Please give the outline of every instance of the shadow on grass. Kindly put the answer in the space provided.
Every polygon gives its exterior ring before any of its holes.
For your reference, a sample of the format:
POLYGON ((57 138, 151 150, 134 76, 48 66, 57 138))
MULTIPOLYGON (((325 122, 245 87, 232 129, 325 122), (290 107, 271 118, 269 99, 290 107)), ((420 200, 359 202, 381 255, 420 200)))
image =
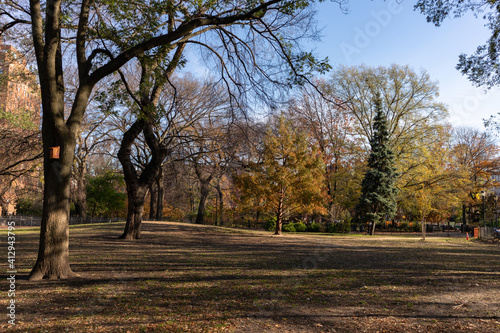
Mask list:
MULTIPOLYGON (((30 282, 18 279, 19 296, 19 317, 25 330, 37 329, 86 331, 89 327, 97 331, 212 331, 223 327, 238 331, 250 326, 259 331, 269 321, 299 331, 307 326, 307 331, 322 330, 326 327, 339 331, 363 327, 363 320, 395 318, 406 321, 410 328, 426 320, 432 329, 449 320, 498 320, 500 312, 500 278, 500 246, 469 243, 460 240, 423 243, 399 239, 379 239, 367 237, 315 237, 311 236, 275 237, 261 233, 234 233, 213 228, 179 224, 154 224, 144 223, 143 238, 134 242, 116 239, 124 225, 116 224, 71 228, 71 267, 83 277, 67 280, 30 282)), ((25 278, 36 258, 38 234, 28 233, 19 236, 17 246, 19 279, 25 278)), ((385 328, 377 323, 373 329, 385 328)))

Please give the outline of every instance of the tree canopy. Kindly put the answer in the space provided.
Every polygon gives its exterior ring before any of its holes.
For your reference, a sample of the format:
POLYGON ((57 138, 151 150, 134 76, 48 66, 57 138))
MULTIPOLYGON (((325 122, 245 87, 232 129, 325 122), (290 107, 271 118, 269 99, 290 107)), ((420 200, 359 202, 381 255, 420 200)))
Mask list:
POLYGON ((471 82, 478 86, 485 86, 489 88, 500 84, 500 47, 499 43, 500 25, 500 5, 497 1, 483 0, 467 0, 463 1, 449 0, 419 0, 415 6, 415 9, 426 15, 427 21, 439 26, 448 17, 456 18, 464 15, 468 12, 472 12, 477 16, 481 16, 487 21, 486 25, 491 31, 491 37, 487 40, 485 44, 478 46, 474 54, 471 55, 461 54, 456 67, 462 74, 466 75, 471 82))
POLYGON ((356 131, 368 142, 373 135, 373 121, 376 111, 374 102, 380 94, 380 107, 387 120, 387 129, 391 145, 396 155, 402 155, 417 143, 420 138, 428 136, 447 114, 446 106, 437 101, 439 90, 437 82, 432 81, 428 73, 424 71, 417 73, 408 65, 393 65, 386 67, 382 66, 376 67, 371 67, 364 65, 348 67, 342 65, 333 72, 327 88, 327 94, 344 102, 343 106, 349 110, 351 115, 356 118, 356 131))

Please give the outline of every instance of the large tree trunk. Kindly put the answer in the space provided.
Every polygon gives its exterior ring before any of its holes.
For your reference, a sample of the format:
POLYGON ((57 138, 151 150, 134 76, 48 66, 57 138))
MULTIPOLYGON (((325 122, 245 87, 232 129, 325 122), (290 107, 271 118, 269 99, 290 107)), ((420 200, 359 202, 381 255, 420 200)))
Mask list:
POLYGON ((219 182, 217 182, 216 188, 218 195, 218 202, 219 206, 218 209, 219 213, 216 217, 215 225, 223 225, 223 213, 224 205, 223 196, 223 192, 220 184, 220 180, 219 182))
POLYGON ((204 222, 204 218, 206 201, 209 195, 209 190, 210 180, 206 180, 201 183, 200 198, 197 215, 195 223, 198 224, 203 224, 204 222))
POLYGON ((148 189, 144 186, 132 189, 128 189, 127 193, 128 195, 128 208, 127 219, 125 228, 124 233, 119 237, 122 239, 129 239, 129 240, 141 238, 141 227, 147 190, 148 189))
POLYGON ((195 222, 197 224, 203 224, 204 220, 205 209, 206 201, 210 193, 210 184, 214 176, 213 172, 205 176, 205 171, 203 167, 195 161, 194 165, 194 169, 198 179, 200 183, 200 201, 198 206, 198 210, 195 222))
POLYGON ((151 220, 155 220, 157 216, 158 193, 158 188, 157 190, 156 182, 152 182, 149 187, 150 199, 150 204, 149 219, 151 220))
POLYGON ((145 201, 149 186, 154 182, 154 175, 158 172, 164 157, 164 153, 160 150, 157 142, 150 142, 155 139, 151 124, 147 124, 143 119, 138 119, 124 134, 118 155, 118 157, 123 168, 127 191, 128 201, 128 209, 126 225, 123 234, 118 238, 125 239, 139 239, 141 236, 141 225, 143 216, 145 201), (139 176, 131 160, 131 150, 132 144, 143 130, 152 152, 152 157, 148 164, 139 176))
POLYGON ((161 149, 160 144, 154 134, 152 125, 147 123, 144 119, 138 119, 125 133, 118 154, 118 158, 123 167, 124 177, 126 184, 128 200, 128 210, 126 226, 123 233, 119 238, 126 239, 139 239, 141 232, 141 225, 143 216, 145 201, 149 186, 153 182, 158 172, 167 153, 165 150, 161 149), (132 145, 141 132, 143 132, 147 142, 148 146, 151 150, 151 158, 149 162, 139 175, 131 159, 131 149, 132 145))
POLYGON ((123 234, 118 238, 127 239, 136 239, 140 237, 140 230, 142 219, 142 214, 144 207, 144 199, 142 199, 142 209, 140 195, 143 194, 140 190, 139 179, 136 169, 131 160, 132 146, 135 140, 146 126, 146 122, 142 119, 139 119, 125 132, 122 141, 118 154, 118 158, 122 166, 124 174, 124 179, 126 183, 128 202, 127 222, 123 234))
MULTIPOLYGON (((145 87, 149 87, 149 83, 154 83, 150 91, 140 90, 141 98, 138 102, 141 109, 141 114, 136 121, 124 134, 118 155, 119 160, 122 165, 127 186, 127 192, 129 200, 129 206, 126 226, 124 232, 120 237, 126 239, 135 239, 140 238, 140 230, 147 190, 161 170, 162 164, 168 152, 162 145, 159 139, 155 134, 153 126, 154 119, 157 115, 153 110, 157 105, 162 89, 158 82, 150 82, 156 80, 153 74, 154 70, 151 69, 147 61, 141 63, 141 86, 145 87), (151 151, 151 158, 147 164, 139 175, 131 160, 131 147, 141 132, 143 132, 146 143, 151 151)), ((162 76, 167 78, 171 76, 181 57, 185 44, 183 43, 178 46, 170 64, 164 72, 162 76)))
POLYGON ((77 179, 76 191, 75 206, 75 210, 77 215, 82 218, 86 218, 87 214, 87 207, 86 184, 86 164, 85 166, 86 161, 82 160, 78 166, 77 164, 76 181, 77 179))
POLYGON ((80 131, 81 121, 93 86, 81 83, 74 100, 70 118, 66 123, 64 112, 64 87, 62 61, 60 26, 60 2, 47 2, 45 28, 44 30, 41 8, 39 2, 31 1, 30 6, 32 17, 32 31, 39 74, 43 112, 42 121, 42 134, 44 158, 44 201, 37 261, 29 275, 28 280, 65 278, 75 276, 70 267, 69 260, 69 224, 70 202, 70 182, 76 142, 76 137, 80 131), (50 159, 50 147, 60 147, 59 158, 50 159))
POLYGON ((41 224, 39 248, 37 260, 28 278, 30 280, 38 280, 44 278, 55 279, 71 277, 77 275, 70 269, 69 258, 69 224, 70 202, 70 188, 71 170, 74 154, 75 144, 75 140, 69 136, 56 138, 57 130, 44 117, 43 128, 44 164, 44 199, 43 212, 41 224), (59 146, 61 150, 59 159, 49 159, 49 147, 59 146))

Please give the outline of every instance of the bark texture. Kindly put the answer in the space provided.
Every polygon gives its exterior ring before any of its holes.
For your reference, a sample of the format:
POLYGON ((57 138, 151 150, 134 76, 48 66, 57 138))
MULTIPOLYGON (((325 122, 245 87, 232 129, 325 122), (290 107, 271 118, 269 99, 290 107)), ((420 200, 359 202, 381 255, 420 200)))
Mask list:
POLYGON ((156 215, 156 220, 159 221, 163 220, 163 212, 164 204, 163 206, 164 198, 164 193, 165 193, 164 189, 163 168, 160 168, 159 173, 157 177, 156 184, 157 194, 156 215))
POLYGON ((203 224, 204 222, 204 217, 205 211, 206 201, 210 193, 210 180, 206 180, 200 184, 200 200, 195 224, 203 224))
POLYGON ((86 176, 87 172, 86 163, 86 159, 82 159, 77 165, 75 174, 77 185, 76 183, 75 204, 75 210, 77 215, 82 218, 86 218, 87 214, 87 207, 86 184, 86 176))
POLYGON ((125 133, 118 154, 118 158, 122 166, 127 189, 128 205, 128 209, 127 220, 124 233, 119 237, 123 239, 139 239, 141 236, 141 226, 144 210, 145 200, 148 193, 148 190, 162 166, 162 163, 168 152, 160 143, 154 132, 152 124, 143 119, 138 119, 125 133), (139 175, 132 161, 131 156, 132 145, 142 131, 143 132, 148 146, 151 152, 151 159, 139 175))
POLYGON ((204 217, 205 211, 206 201, 210 193, 210 184, 213 178, 213 174, 211 173, 207 175, 204 174, 203 166, 195 162, 194 166, 195 168, 195 172, 197 176, 200 183, 200 200, 198 208, 197 215, 195 223, 198 224, 204 224, 204 217))
POLYGON ((223 225, 223 212, 224 208, 223 193, 221 185, 219 180, 217 183, 216 188, 218 195, 218 202, 219 206, 218 208, 219 214, 217 215, 220 215, 216 217, 216 221, 215 224, 218 225, 223 225))
MULTIPOLYGON (((70 269, 69 256, 69 222, 70 188, 71 164, 66 161, 73 159, 74 144, 69 140, 62 147, 62 160, 50 160, 46 157, 45 163, 51 167, 45 169, 45 173, 44 202, 38 255, 36 263, 29 276, 29 280, 38 280, 43 278, 56 279, 73 277, 77 275, 70 269)), ((44 140, 44 145, 47 145, 48 140, 44 140)))
POLYGON ((158 208, 157 206, 158 202, 158 191, 156 182, 152 182, 149 187, 150 201, 149 220, 155 220, 157 216, 157 212, 158 208))

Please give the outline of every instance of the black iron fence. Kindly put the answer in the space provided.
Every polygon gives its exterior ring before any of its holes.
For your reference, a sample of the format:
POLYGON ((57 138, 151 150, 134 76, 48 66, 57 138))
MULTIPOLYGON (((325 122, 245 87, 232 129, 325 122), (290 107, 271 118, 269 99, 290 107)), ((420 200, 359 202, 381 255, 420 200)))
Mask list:
MULTIPOLYGON (((41 225, 41 217, 31 216, 11 215, 13 216, 0 216, 0 226, 7 226, 7 222, 14 221, 16 227, 35 227, 41 225)), ((122 218, 111 218, 95 217, 91 217, 83 218, 70 216, 70 225, 88 224, 99 223, 103 223, 122 222, 126 220, 122 218)))

